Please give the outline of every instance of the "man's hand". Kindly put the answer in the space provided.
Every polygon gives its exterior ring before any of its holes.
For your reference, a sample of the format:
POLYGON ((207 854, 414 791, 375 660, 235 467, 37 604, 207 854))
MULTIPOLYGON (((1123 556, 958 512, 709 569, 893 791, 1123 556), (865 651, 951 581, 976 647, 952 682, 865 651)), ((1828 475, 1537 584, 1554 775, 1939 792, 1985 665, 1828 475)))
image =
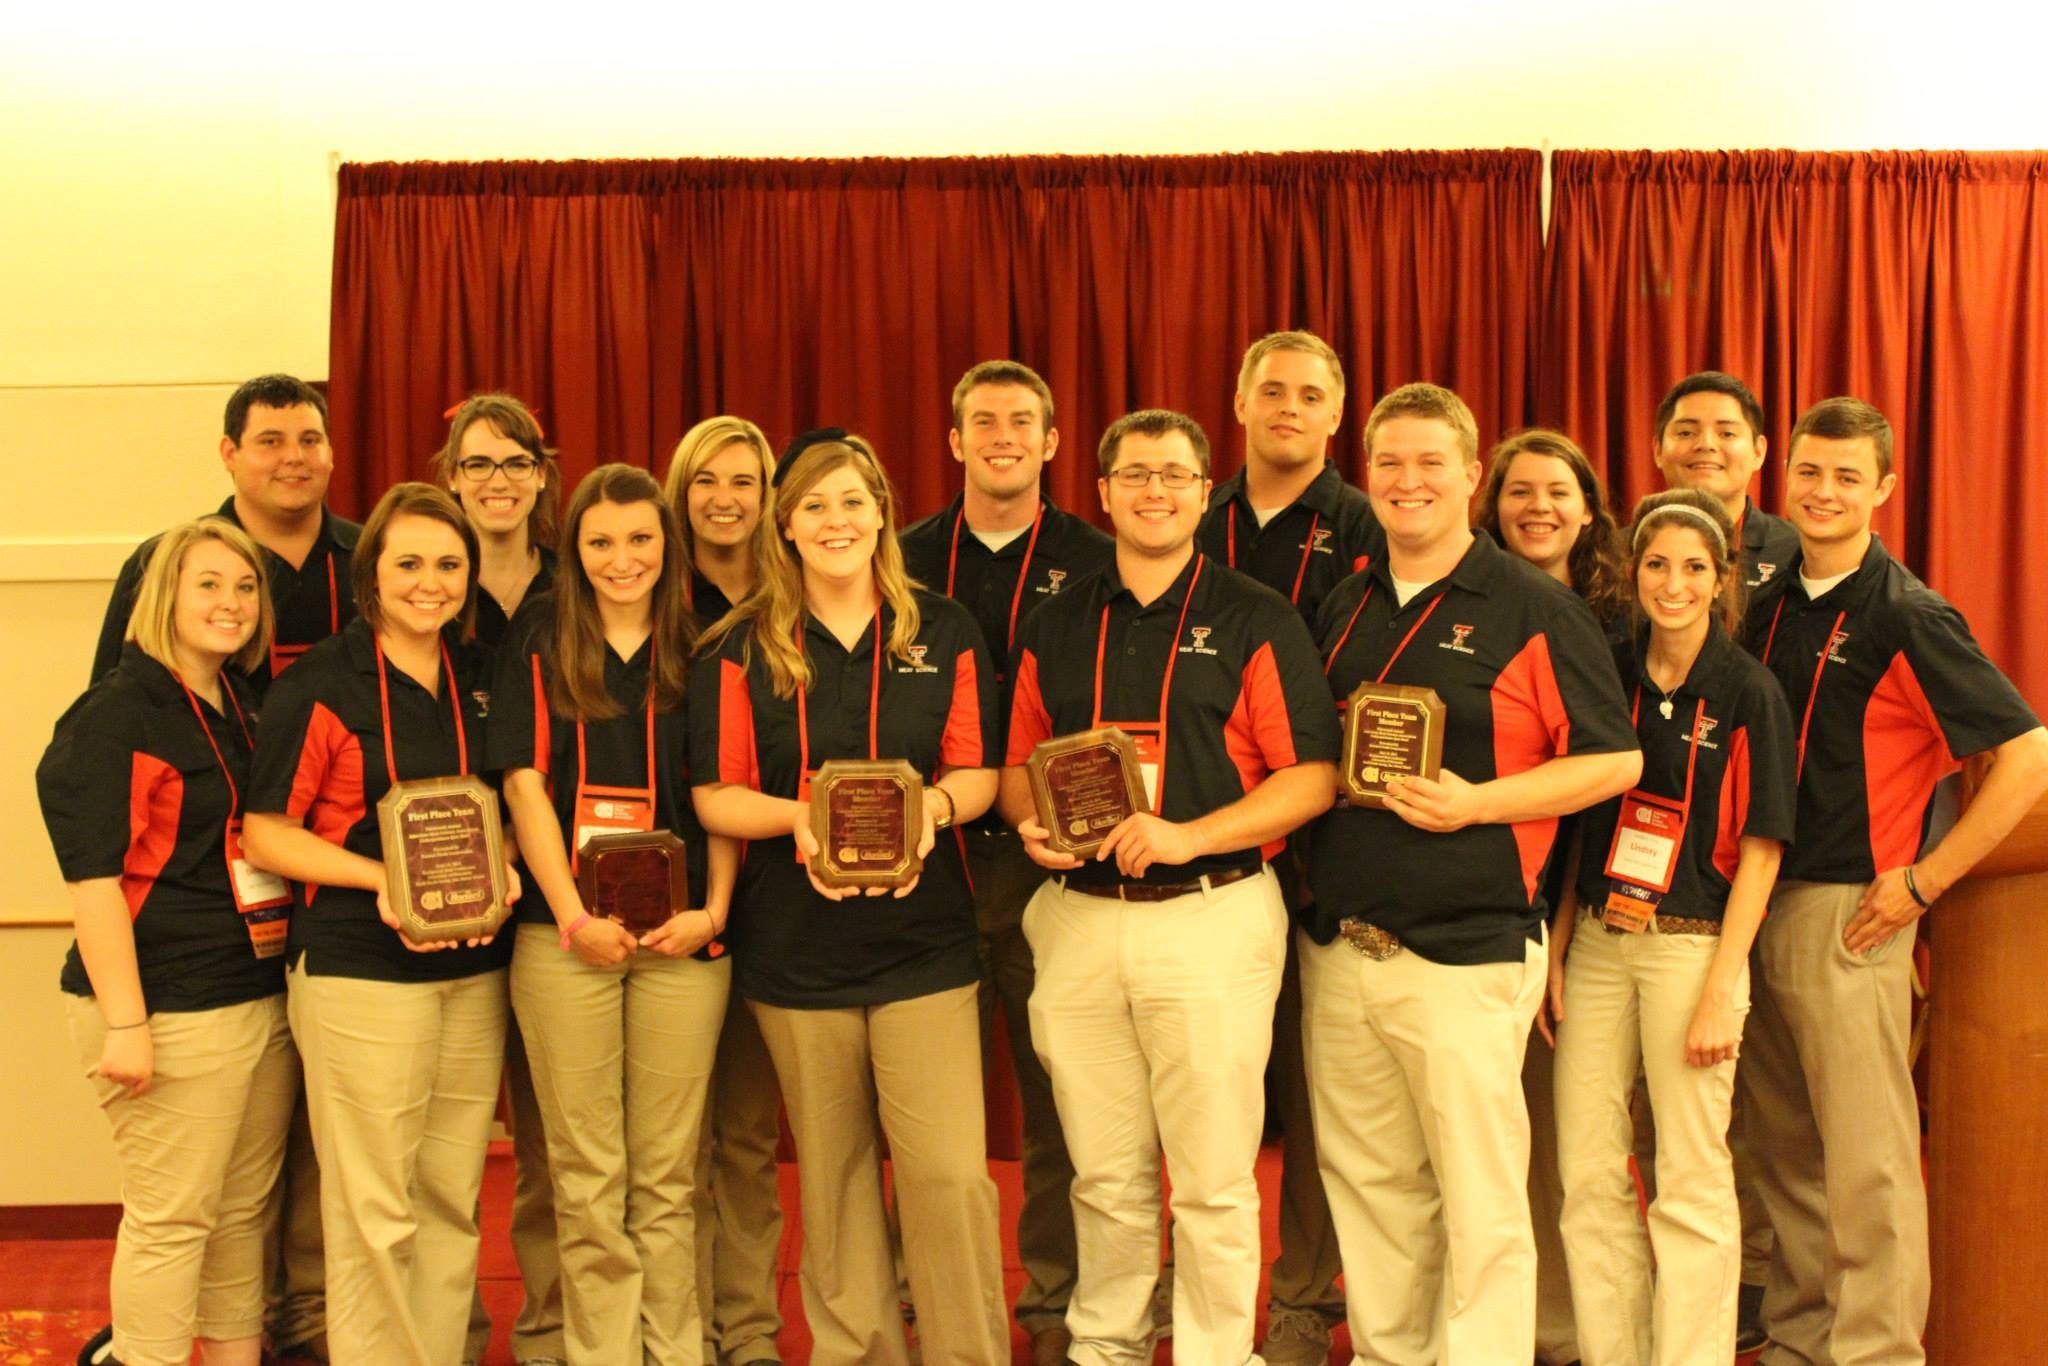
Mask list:
POLYGON ((1848 952, 1860 957, 1872 951, 1924 914, 1924 910, 1906 889, 1906 866, 1884 871, 1866 887, 1855 912, 1843 928, 1843 942, 1848 952))
POLYGON ((1430 832, 1447 833, 1486 821, 1479 786, 1467 782, 1448 769, 1441 769, 1436 780, 1413 776, 1390 779, 1384 789, 1387 807, 1410 825, 1430 832))
POLYGON ((1128 878, 1142 878, 1154 862, 1172 865, 1188 862, 1202 854, 1196 840, 1185 825, 1168 821, 1150 812, 1138 812, 1127 817, 1112 830, 1095 857, 1099 862, 1114 857, 1121 872, 1128 878))

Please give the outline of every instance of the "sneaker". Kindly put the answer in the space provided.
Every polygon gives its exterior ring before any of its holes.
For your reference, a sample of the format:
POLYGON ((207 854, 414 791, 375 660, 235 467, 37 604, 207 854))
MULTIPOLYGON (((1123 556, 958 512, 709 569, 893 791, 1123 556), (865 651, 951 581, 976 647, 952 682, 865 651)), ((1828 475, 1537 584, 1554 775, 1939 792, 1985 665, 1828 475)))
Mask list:
POLYGON ((1761 1323, 1761 1315, 1764 1287, 1744 1282, 1739 1287, 1736 1347, 1737 1354, 1747 1353, 1763 1347, 1769 1339, 1761 1323))
POLYGON ((1271 1306, 1267 1334, 1258 1352, 1270 1366, 1321 1366, 1329 1357, 1332 1342, 1330 1330, 1320 1314, 1313 1310, 1277 1305, 1271 1306))
POLYGON ((75 1359, 77 1366, 105 1366, 113 1361, 112 1348, 112 1326, 108 1325, 100 1328, 80 1349, 75 1359))

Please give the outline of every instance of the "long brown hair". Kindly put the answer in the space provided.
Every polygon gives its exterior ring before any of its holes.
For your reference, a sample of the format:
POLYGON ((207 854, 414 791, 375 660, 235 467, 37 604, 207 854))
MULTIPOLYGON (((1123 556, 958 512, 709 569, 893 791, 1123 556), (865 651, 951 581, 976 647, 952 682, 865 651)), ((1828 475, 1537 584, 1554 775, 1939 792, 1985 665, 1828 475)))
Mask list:
POLYGON ((1604 624, 1621 621, 1635 603, 1625 539, 1608 505, 1604 485, 1579 447, 1566 434, 1536 427, 1502 440, 1491 452, 1479 526, 1504 545, 1499 522, 1499 502, 1511 464, 1518 454, 1528 453, 1560 459, 1571 470, 1593 521, 1578 532, 1565 563, 1571 586, 1604 624))
POLYGON ((1637 502, 1630 531, 1628 569, 1634 612, 1642 616, 1633 587, 1639 569, 1644 545, 1654 531, 1665 526, 1681 527, 1702 533, 1701 537, 1720 583, 1718 594, 1721 623, 1732 635, 1739 629, 1743 614, 1744 585, 1735 560, 1734 527, 1719 499, 1701 489, 1672 489, 1649 495, 1637 502))
POLYGON ((801 560, 797 549, 785 536, 788 514, 818 481, 843 467, 854 467, 883 515, 872 566, 877 590, 895 617, 885 648, 888 653, 906 661, 922 625, 920 614, 898 540, 898 510, 893 488, 872 447, 861 436, 849 435, 842 440, 821 441, 802 450, 785 468, 772 506, 766 506, 755 532, 754 555, 762 579, 753 594, 717 625, 713 635, 717 639, 746 621, 754 624, 749 650, 759 648, 768 664, 776 695, 787 698, 812 681, 810 667, 797 642, 805 605, 801 560))
POLYGON ((655 711, 674 711, 683 704, 689 659, 696 638, 696 623, 687 601, 684 555, 674 513, 652 476, 640 467, 610 462, 595 469, 578 484, 566 511, 558 554, 559 569, 553 586, 554 618, 552 646, 546 660, 548 676, 555 686, 551 691, 569 714, 589 720, 620 716, 626 710, 607 690, 604 678, 606 641, 595 593, 582 566, 579 544, 581 520, 600 501, 620 505, 648 502, 656 508, 663 537, 663 560, 652 594, 652 647, 651 705, 655 711))

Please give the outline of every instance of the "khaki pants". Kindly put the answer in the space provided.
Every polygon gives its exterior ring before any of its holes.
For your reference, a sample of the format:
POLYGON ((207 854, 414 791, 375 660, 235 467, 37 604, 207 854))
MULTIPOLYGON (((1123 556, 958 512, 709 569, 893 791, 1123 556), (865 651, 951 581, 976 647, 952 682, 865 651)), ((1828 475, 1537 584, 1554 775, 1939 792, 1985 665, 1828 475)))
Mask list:
POLYGON ((302 1077, 294 1099, 282 1171, 273 1189, 265 1219, 264 1260, 266 1271, 265 1329, 272 1345, 291 1348, 320 1338, 326 1330, 324 1237, 322 1233, 320 1175, 302 1077))
POLYGON ((1774 1342, 1762 1359, 1774 1366, 1918 1366, 1929 1298, 1928 1236, 1917 1103, 1907 1059, 1914 926, 1908 926, 1867 957, 1852 957, 1841 943, 1841 928, 1854 913, 1863 885, 1779 882, 1759 938, 1760 981, 1740 1069, 1751 1141, 1764 1159, 1756 1171, 1776 1240, 1764 1306, 1764 1324, 1774 1342))
MULTIPOLYGON (((1587 1366, 1721 1366, 1733 1358, 1742 1236, 1727 1134, 1736 1068, 1733 1059, 1708 1069, 1686 1062, 1685 1040, 1720 941, 1711 935, 1612 934, 1589 916, 1581 917, 1569 948, 1563 1020, 1555 1064, 1557 1148, 1564 1193, 1562 1229, 1576 1311, 1580 1347, 1587 1366), (1629 1103, 1639 1069, 1647 1078, 1656 1123, 1659 1182, 1645 1234, 1627 1161, 1634 1135, 1629 1103)), ((1736 988, 1736 1009, 1747 1011, 1747 974, 1736 988)))
MULTIPOLYGON (((524 1044, 516 1020, 508 1017, 504 1077, 515 1163, 510 1238, 522 1283, 523 1303, 510 1333, 514 1361, 564 1357, 562 1285, 552 1187, 544 1124, 524 1044)), ((492 1325, 479 1289, 473 1298, 464 1361, 479 1363, 487 1352, 492 1325)))
MULTIPOLYGON (((230 1342, 261 1333, 264 1301, 263 1225, 281 1163, 299 1075, 281 995, 211 1010, 155 1013, 149 1019, 155 1059, 151 1088, 132 1100, 121 1086, 91 1076, 94 1097, 109 1119, 120 1164, 123 1211, 110 1278, 114 1355, 127 1366, 187 1366, 195 1338, 230 1342)), ((67 995, 68 1023, 80 1060, 89 1073, 99 1062, 107 1031, 96 1000, 67 995)))
POLYGON ((1023 910, 1048 874, 1025 855, 1015 834, 968 831, 964 836, 979 925, 982 968, 981 1000, 984 1058, 992 1045, 994 1015, 1001 1011, 1019 1094, 1022 1125, 1022 1199, 1016 1231, 1019 1259, 1027 1277, 1013 1308, 1016 1319, 1034 1333, 1061 1323, 1073 1291, 1077 1261, 1071 1191, 1074 1173, 1048 1075, 1032 1043, 1028 1003, 1036 979, 1031 949, 1022 932, 1023 910))
POLYGON ((696 1232, 698 1296, 705 1337, 705 1360, 732 1366, 780 1359, 777 1267, 783 1227, 777 1158, 782 1101, 772 1062, 751 1012, 737 993, 730 993, 717 1047, 707 1116, 700 1136, 696 1198, 696 1232))
POLYGON ((1030 1010, 1033 1039, 1048 1069, 1076 1172, 1072 1197, 1080 1273, 1066 1318, 1073 1361, 1092 1366, 1152 1359, 1151 1299, 1158 1274, 1162 1149, 1170 1182, 1176 1256, 1173 1297, 1175 1360, 1200 1366, 1241 1366, 1252 1357, 1260 1262, 1259 1195, 1253 1170, 1264 1124, 1263 1079, 1285 956, 1286 914, 1275 877, 1268 869, 1257 876, 1164 902, 1128 903, 1070 892, 1059 879, 1044 882, 1028 906, 1023 924, 1038 966, 1030 1010))
POLYGON ((804 1227, 800 1283, 817 1366, 906 1366, 908 1355, 886 1225, 877 1117, 892 1154, 895 1193, 924 1362, 931 1366, 989 1366, 1009 1359, 1009 1329, 1003 1309, 996 1191, 987 1169, 975 985, 870 1007, 798 1010, 751 1003, 780 1080, 796 1142, 804 1227))
POLYGON ((577 1366, 643 1362, 653 1366, 699 1366, 703 1343, 695 1274, 694 1170, 706 1096, 730 982, 730 960, 677 959, 642 950, 613 968, 594 968, 561 947, 553 927, 524 923, 517 928, 510 992, 526 1043, 543 1116, 555 1189, 568 1359, 577 1366))
POLYGON ((503 969, 438 983, 400 983, 307 974, 303 962, 288 973, 290 1016, 305 1068, 308 1100, 321 1171, 328 1289, 328 1345, 334 1366, 447 1366, 461 1359, 475 1280, 478 1248, 477 1201, 505 1052, 506 975, 503 969))
POLYGON ((1397 1366, 1497 1366, 1529 1360, 1535 1335, 1535 1257, 1527 1204, 1528 1120, 1520 1085, 1524 1051, 1547 977, 1547 949, 1530 940, 1522 962, 1447 967, 1405 950, 1382 962, 1366 958, 1341 939, 1319 946, 1301 937, 1308 1068, 1324 1179, 1346 1266, 1373 1268, 1370 1284, 1347 1280, 1347 1309, 1354 1352, 1364 1361, 1397 1366))
MULTIPOLYGON (((1313 1311, 1332 1323, 1343 1316, 1343 1295, 1335 1283, 1343 1268, 1335 1228, 1321 1179, 1302 1043, 1302 999, 1298 951, 1288 935, 1286 964, 1275 1013, 1272 1053, 1268 1071, 1272 1100, 1280 1123, 1282 1163, 1278 1197, 1278 1252, 1269 1272, 1269 1304, 1274 1307, 1313 1311)), ((1288 908, 1304 905, 1309 894, 1297 864, 1298 851, 1291 843, 1274 866, 1288 908)))

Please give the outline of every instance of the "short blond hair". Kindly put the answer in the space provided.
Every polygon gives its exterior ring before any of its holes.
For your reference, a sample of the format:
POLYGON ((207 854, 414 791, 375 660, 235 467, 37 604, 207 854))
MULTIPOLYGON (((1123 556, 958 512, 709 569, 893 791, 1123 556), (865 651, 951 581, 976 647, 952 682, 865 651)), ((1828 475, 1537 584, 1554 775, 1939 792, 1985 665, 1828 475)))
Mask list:
POLYGON ((1458 438, 1466 465, 1476 464, 1478 460, 1478 437, 1476 421, 1470 409, 1454 391, 1431 383, 1417 382, 1401 386, 1385 395, 1374 405, 1364 427, 1362 440, 1365 454, 1370 459, 1374 437, 1380 426, 1394 418, 1409 417, 1440 420, 1451 426, 1458 438))
POLYGON ((1324 360, 1331 372, 1336 392, 1341 396, 1345 392, 1346 384, 1343 367, 1334 348, 1313 333, 1305 330, 1289 330, 1270 333, 1253 342, 1244 354, 1237 383, 1237 392, 1241 394, 1248 390, 1257 366, 1268 355, 1277 351, 1292 351, 1317 356, 1324 360))
POLYGON ((169 669, 177 669, 175 617, 177 590, 184 559, 191 547, 208 539, 224 544, 248 564, 256 576, 260 612, 255 632, 230 661, 245 673, 254 673, 266 661, 275 629, 264 555, 247 532, 222 516, 211 515, 177 525, 158 537, 143 572, 126 634, 146 654, 169 669))

